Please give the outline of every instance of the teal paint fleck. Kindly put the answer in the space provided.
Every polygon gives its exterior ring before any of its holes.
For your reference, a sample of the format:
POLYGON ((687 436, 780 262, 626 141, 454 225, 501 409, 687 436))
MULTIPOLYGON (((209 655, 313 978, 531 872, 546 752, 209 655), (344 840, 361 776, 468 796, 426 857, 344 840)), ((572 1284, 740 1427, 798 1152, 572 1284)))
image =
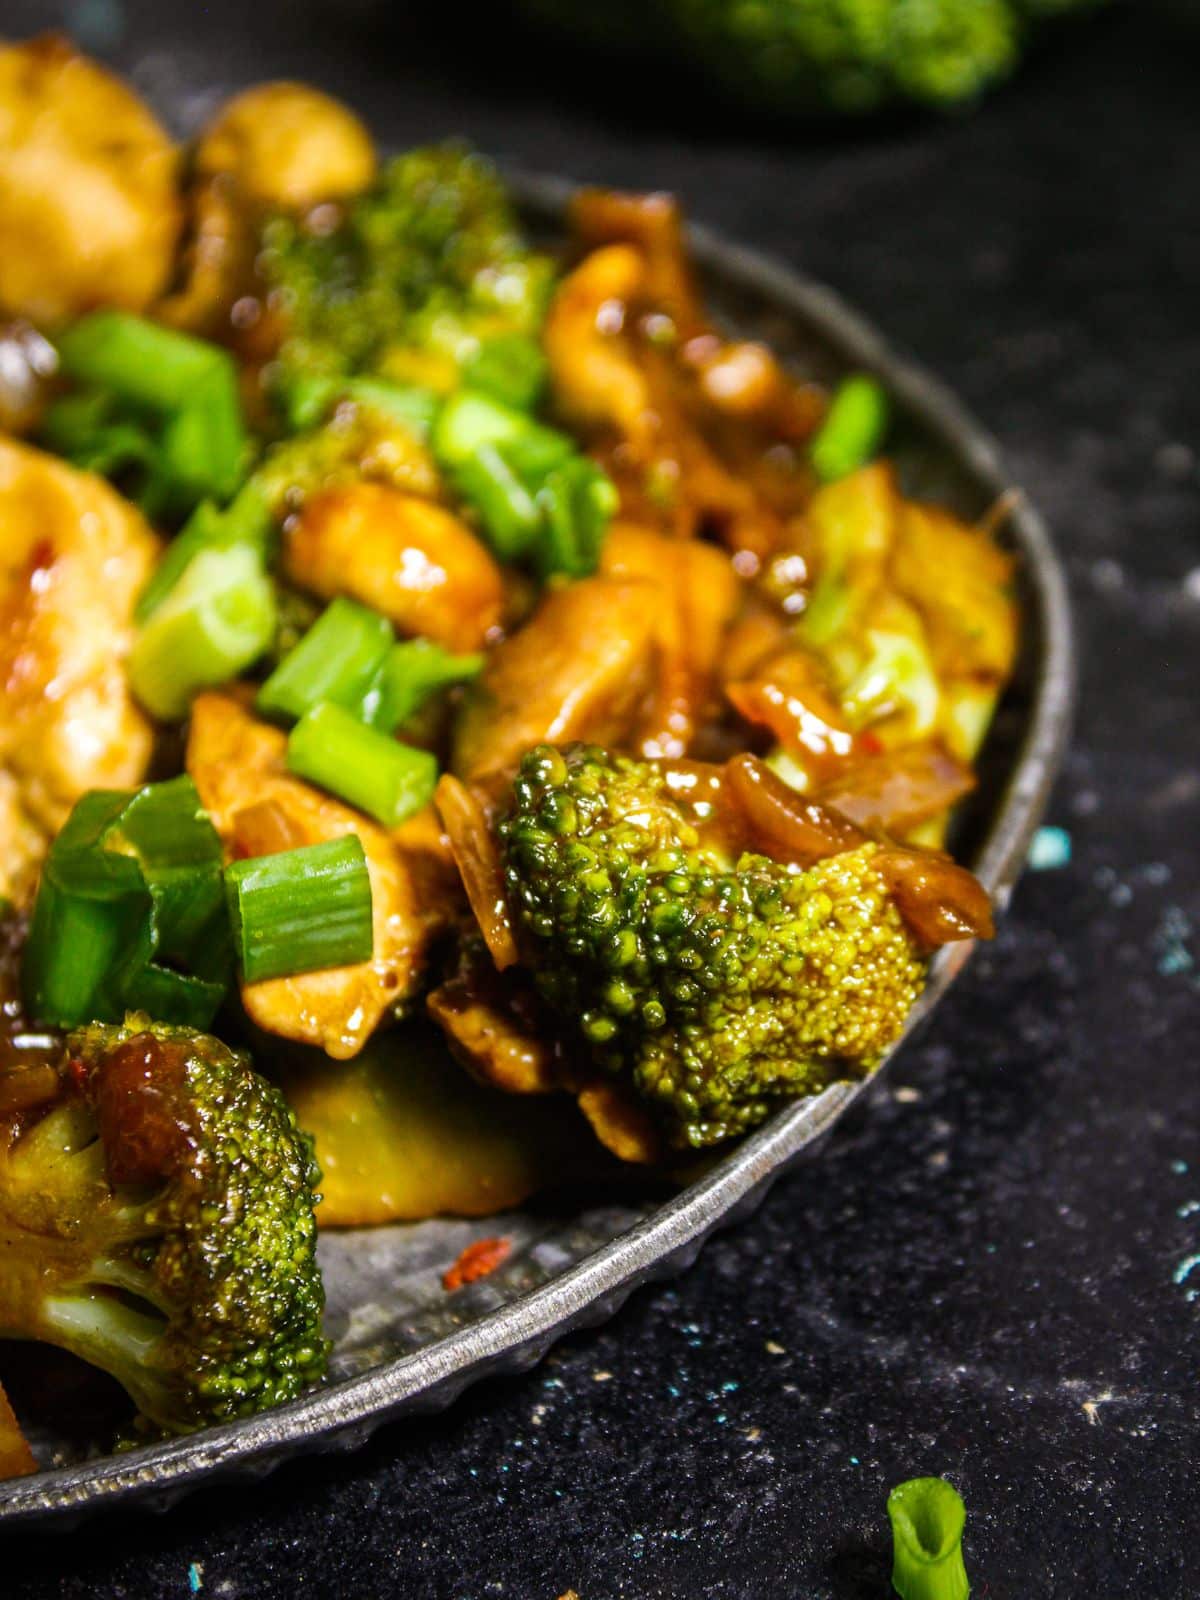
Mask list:
MULTIPOLYGON (((1186 1257, 1179 1263, 1173 1275, 1173 1279, 1176 1285, 1181 1286, 1185 1285, 1193 1272, 1200 1266, 1200 1252, 1186 1257)), ((1200 1298, 1200 1289, 1192 1288, 1187 1291, 1187 1298, 1191 1303, 1200 1298)))
POLYGON ((1068 865, 1072 857, 1072 842, 1070 833, 1066 829, 1056 826, 1045 826, 1038 829, 1031 842, 1027 860, 1030 869, 1036 871, 1060 869, 1068 865))
POLYGON ((197 1562, 192 1562, 189 1567, 188 1574, 189 1591, 193 1595, 200 1594, 203 1584, 203 1566, 197 1562))

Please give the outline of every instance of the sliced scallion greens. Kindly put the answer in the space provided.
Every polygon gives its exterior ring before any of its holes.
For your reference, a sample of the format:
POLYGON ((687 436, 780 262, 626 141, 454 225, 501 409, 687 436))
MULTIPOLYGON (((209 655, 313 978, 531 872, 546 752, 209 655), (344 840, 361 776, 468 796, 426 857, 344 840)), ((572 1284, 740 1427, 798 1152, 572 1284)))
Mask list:
POLYGON ((372 894, 363 846, 355 834, 333 840, 232 863, 225 869, 225 889, 236 954, 243 979, 249 983, 369 960, 373 949, 372 894))
POLYGON ((865 374, 855 374, 844 379, 835 390, 823 421, 810 443, 810 460, 819 478, 827 482, 846 476, 869 462, 878 451, 888 425, 888 403, 886 393, 876 379, 865 374))
POLYGON ((437 780, 437 761, 431 753, 400 743, 365 725, 341 706, 325 703, 304 714, 289 736, 287 758, 289 770, 348 801, 387 827, 394 827, 430 803, 437 780))
POLYGON ((944 1479, 927 1477, 908 1480, 893 1488, 888 1498, 887 1509, 893 1535, 894 1557, 892 1583, 901 1600, 966 1600, 970 1589, 961 1549, 966 1510, 958 1492, 944 1479))
POLYGON ((135 696, 155 716, 166 722, 184 717, 195 693, 237 676, 263 653, 272 639, 275 621, 274 590, 255 551, 240 543, 229 548, 205 548, 196 553, 167 595, 137 635, 128 663, 129 680, 135 696))
POLYGON ((267 715, 296 720, 325 700, 352 709, 358 707, 373 684, 395 637, 390 622, 380 614, 347 598, 336 597, 261 687, 257 699, 257 708, 267 715))

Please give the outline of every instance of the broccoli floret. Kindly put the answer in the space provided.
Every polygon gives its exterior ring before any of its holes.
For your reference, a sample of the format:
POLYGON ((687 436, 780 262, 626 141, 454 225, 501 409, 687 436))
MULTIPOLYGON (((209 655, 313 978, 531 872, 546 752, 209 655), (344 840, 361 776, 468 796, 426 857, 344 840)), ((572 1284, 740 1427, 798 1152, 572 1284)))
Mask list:
POLYGON ((251 1070, 247 1059, 212 1037, 130 1014, 122 1026, 91 1025, 69 1035, 57 1093, 47 1103, 0 1120, 0 1336, 60 1345, 115 1377, 136 1403, 140 1433, 182 1433, 288 1401, 324 1373, 328 1348, 320 1328, 325 1296, 315 1256, 316 1167, 311 1146, 278 1090, 251 1070))
POLYGON ((262 267, 278 298, 289 329, 278 358, 283 385, 296 378, 372 371, 425 380, 426 373, 389 367, 389 353, 414 347, 449 363, 450 372, 477 353, 481 339, 495 334, 533 332, 540 324, 552 277, 549 259, 529 252, 503 186, 489 163, 459 145, 414 150, 389 161, 373 189, 351 202, 335 227, 320 212, 306 222, 282 215, 269 220, 263 232, 262 267))
POLYGON ((628 1076, 676 1145, 706 1146, 757 1125, 782 1099, 816 1092, 833 1080, 867 1074, 894 1039, 924 984, 926 962, 875 865, 879 847, 871 841, 798 871, 756 853, 732 856, 712 822, 711 803, 692 801, 663 767, 581 746, 559 750, 542 746, 525 755, 499 830, 509 905, 539 989, 562 1018, 575 1021, 602 1066, 628 1076))
POLYGON ((555 0, 523 0, 527 11, 573 32, 626 49, 653 49, 659 57, 699 68, 737 99, 784 113, 860 113, 905 100, 946 108, 970 100, 1014 70, 1036 21, 1096 5, 1101 0, 649 0, 649 4, 618 0, 598 13, 555 0))

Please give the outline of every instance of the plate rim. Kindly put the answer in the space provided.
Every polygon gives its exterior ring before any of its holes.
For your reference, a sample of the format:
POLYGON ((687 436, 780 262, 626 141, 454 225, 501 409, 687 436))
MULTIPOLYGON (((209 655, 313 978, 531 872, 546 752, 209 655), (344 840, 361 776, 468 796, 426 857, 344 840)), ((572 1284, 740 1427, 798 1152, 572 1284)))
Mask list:
MULTIPOLYGON (((403 1413, 443 1409, 469 1384, 493 1373, 527 1371, 561 1336, 611 1316, 637 1287, 687 1267, 712 1231, 752 1211, 774 1180, 825 1136, 844 1111, 876 1084, 910 1034, 930 1014, 967 960, 971 945, 943 949, 922 997, 878 1071, 864 1082, 833 1084, 816 1098, 787 1107, 738 1144, 701 1178, 562 1273, 463 1328, 415 1351, 300 1397, 284 1406, 192 1435, 0 1483, 0 1529, 85 1515, 138 1500, 163 1510, 191 1489, 239 1475, 262 1477, 295 1451, 355 1449, 378 1427, 403 1413)), ((1008 516, 1029 592, 1035 597, 1040 659, 1025 735, 974 868, 1001 910, 1006 907, 1068 747, 1075 697, 1076 662, 1073 621, 1064 571, 1041 513, 1018 491, 1008 516)), ((892 344, 832 289, 801 271, 700 223, 686 229, 693 260, 814 327, 846 362, 875 372, 905 409, 946 442, 960 463, 997 495, 1012 491, 997 443, 950 390, 892 344)), ((547 221, 560 221, 568 199, 581 186, 563 177, 505 171, 520 208, 547 221)))

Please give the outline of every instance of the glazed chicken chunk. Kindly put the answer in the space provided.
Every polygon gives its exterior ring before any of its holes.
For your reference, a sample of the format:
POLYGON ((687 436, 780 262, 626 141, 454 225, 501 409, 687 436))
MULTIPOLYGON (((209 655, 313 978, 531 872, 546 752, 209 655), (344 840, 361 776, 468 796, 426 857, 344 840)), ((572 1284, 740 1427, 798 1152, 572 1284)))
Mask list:
POLYGON ((80 472, 31 447, 0 438, 0 808, 0 893, 20 904, 29 900, 48 840, 61 827, 75 801, 88 789, 128 787, 143 779, 151 753, 153 730, 129 693, 124 666, 132 640, 134 604, 157 559, 159 542, 139 512, 99 478, 80 472))
POLYGON ((417 814, 392 835, 342 802, 316 790, 286 771, 286 734, 256 719, 233 695, 209 693, 194 702, 186 765, 231 858, 264 855, 357 833, 365 852, 373 899, 374 951, 370 961, 244 985, 241 993, 248 1016, 265 1031, 318 1047, 337 1060, 356 1056, 390 1008, 410 995, 423 967, 428 945, 454 903, 444 884, 453 882, 453 871, 430 813, 417 814))
POLYGON ((125 85, 58 37, 47 37, 0 48, 0 310, 52 324, 102 304, 140 311, 164 290, 172 267, 181 211, 175 185, 177 157, 169 138, 147 108, 125 85))

